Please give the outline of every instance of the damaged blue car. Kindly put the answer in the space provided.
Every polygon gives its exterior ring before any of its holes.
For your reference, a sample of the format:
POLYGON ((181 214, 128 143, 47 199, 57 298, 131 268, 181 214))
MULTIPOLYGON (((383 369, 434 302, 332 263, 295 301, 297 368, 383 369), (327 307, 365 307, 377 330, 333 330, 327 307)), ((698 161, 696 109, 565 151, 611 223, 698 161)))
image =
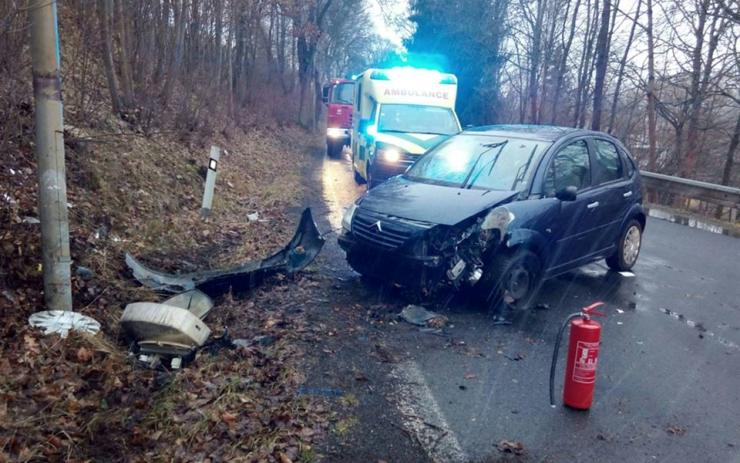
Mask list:
POLYGON ((627 149, 616 139, 603 133, 578 129, 546 126, 500 125, 469 129, 442 142, 423 156, 403 174, 392 178, 364 194, 345 212, 339 243, 346 253, 350 266, 360 274, 432 293, 441 288, 473 288, 493 304, 504 299, 509 305, 527 307, 541 281, 603 258, 611 269, 622 271, 631 269, 637 260, 646 223, 639 171, 627 149))

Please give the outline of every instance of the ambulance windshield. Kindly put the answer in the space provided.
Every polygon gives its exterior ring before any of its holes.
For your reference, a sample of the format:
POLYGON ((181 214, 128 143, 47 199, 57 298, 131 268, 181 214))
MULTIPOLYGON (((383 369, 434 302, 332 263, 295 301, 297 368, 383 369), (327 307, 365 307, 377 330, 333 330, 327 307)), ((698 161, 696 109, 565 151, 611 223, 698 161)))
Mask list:
POLYGON ((380 108, 377 131, 383 132, 422 133, 427 134, 450 135, 459 132, 459 127, 451 109, 439 107, 402 104, 383 104, 380 108))

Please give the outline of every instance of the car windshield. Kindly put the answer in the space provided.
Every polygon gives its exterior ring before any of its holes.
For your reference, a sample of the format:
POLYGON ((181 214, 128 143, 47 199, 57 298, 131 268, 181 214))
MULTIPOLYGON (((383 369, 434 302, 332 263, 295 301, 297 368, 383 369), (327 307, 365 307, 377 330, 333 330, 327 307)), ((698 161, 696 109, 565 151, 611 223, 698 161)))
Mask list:
POLYGON ((380 108, 377 131, 383 132, 427 133, 428 134, 451 135, 460 131, 452 110, 446 108, 427 106, 400 104, 383 104, 380 108))
POLYGON ((461 134, 443 142, 416 162, 405 175, 413 180, 454 185, 461 187, 500 190, 521 191, 526 187, 542 154, 551 143, 543 141, 493 136, 461 134))
POLYGON ((334 89, 332 93, 332 98, 331 103, 352 104, 353 100, 354 90, 354 83, 339 83, 334 89))

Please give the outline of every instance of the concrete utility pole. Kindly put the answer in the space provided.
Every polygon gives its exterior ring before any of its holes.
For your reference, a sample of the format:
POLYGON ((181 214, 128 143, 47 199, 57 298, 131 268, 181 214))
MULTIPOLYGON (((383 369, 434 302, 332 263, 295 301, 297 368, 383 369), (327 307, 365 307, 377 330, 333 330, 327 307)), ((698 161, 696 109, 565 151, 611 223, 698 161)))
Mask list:
POLYGON ((29 0, 29 14, 33 79, 35 102, 35 124, 36 151, 39 185, 39 212, 41 227, 45 303, 49 310, 72 310, 71 277, 71 262, 70 258, 63 132, 63 110, 60 73, 60 53, 57 23, 56 0, 29 0))

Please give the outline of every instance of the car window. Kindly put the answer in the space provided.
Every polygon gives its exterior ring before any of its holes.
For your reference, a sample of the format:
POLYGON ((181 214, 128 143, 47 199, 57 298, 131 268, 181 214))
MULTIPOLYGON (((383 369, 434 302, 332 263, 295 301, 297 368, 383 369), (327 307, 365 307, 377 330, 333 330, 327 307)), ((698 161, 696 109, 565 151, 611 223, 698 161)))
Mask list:
POLYGON ((564 147, 556 154, 549 166, 545 180, 544 191, 547 196, 554 196, 556 192, 561 190, 569 186, 575 186, 579 191, 591 185, 590 163, 587 146, 585 140, 580 140, 564 147))
POLYGON ((597 164, 597 172, 598 178, 595 184, 600 184, 620 179, 623 175, 622 164, 617 150, 614 144, 605 140, 594 139, 595 153, 595 160, 597 164))
POLYGON ((634 174, 635 168, 634 164, 632 160, 626 153, 622 152, 623 160, 623 165, 625 166, 626 170, 626 176, 627 178, 631 178, 634 174))

